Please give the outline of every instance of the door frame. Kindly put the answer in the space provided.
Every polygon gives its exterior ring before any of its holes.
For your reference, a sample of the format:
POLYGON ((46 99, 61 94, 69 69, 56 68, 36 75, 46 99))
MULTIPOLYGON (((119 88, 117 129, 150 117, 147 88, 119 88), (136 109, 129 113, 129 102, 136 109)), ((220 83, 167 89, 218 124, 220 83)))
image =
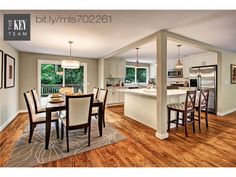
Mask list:
MULTIPOLYGON (((37 64, 37 90, 40 97, 41 99, 41 65, 44 64, 56 64, 60 65, 61 63, 61 61, 59 60, 50 60, 38 59, 37 64)), ((84 93, 87 93, 87 84, 88 86, 87 77, 87 63, 79 63, 81 64, 79 65, 84 67, 84 81, 83 85, 84 89, 84 93)), ((63 77, 63 81, 64 83, 64 79, 63 77)))

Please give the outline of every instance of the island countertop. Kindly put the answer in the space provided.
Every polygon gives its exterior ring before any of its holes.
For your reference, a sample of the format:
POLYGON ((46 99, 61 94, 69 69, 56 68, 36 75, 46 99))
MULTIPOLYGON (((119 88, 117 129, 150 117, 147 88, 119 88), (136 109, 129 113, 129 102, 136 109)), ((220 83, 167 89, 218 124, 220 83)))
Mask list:
MULTIPOLYGON (((117 91, 128 93, 142 95, 144 96, 157 97, 157 93, 156 89, 150 89, 145 88, 141 89, 120 89, 117 91)), ((174 89, 168 89, 167 92, 167 96, 173 96, 184 95, 186 94, 186 90, 174 89)))

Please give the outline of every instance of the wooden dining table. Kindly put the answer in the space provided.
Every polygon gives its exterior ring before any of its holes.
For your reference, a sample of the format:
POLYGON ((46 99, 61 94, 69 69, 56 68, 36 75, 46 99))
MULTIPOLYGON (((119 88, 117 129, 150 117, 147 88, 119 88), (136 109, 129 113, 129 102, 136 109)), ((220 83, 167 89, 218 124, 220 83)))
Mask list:
MULTIPOLYGON (((49 145, 51 129, 51 116, 52 112, 54 112, 66 110, 66 105, 65 101, 60 103, 50 103, 49 100, 50 100, 49 98, 46 104, 46 120, 45 137, 45 149, 47 150, 49 145)), ((93 102, 92 107, 98 107, 98 124, 99 132, 100 136, 102 136, 103 112, 103 102, 100 101, 96 99, 94 99, 93 102)))

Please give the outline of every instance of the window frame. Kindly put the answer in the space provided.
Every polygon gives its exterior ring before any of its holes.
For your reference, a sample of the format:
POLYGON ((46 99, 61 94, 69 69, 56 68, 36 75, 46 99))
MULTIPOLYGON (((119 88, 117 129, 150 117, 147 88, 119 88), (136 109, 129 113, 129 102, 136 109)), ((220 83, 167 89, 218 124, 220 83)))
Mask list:
POLYGON ((133 83, 125 83, 125 85, 129 85, 136 84, 143 85, 141 84, 145 85, 148 84, 149 74, 149 67, 145 66, 140 66, 138 67, 130 65, 126 65, 126 69, 127 67, 130 68, 134 68, 135 70, 135 82, 133 83), (146 82, 137 82, 137 70, 138 68, 145 69, 146 69, 146 82))

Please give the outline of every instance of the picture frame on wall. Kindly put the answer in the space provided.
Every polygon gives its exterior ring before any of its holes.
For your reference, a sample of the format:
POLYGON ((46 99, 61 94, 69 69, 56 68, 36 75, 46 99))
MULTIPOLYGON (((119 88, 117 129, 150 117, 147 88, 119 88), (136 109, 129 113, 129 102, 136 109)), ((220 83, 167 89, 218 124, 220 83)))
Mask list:
POLYGON ((231 64, 231 84, 236 84, 236 64, 231 64))
POLYGON ((0 89, 2 89, 3 85, 3 52, 4 51, 0 50, 0 89))
POLYGON ((4 77, 5 75, 4 80, 4 87, 6 88, 10 88, 15 87, 15 58, 14 58, 11 56, 7 54, 5 54, 4 67, 5 65, 4 70, 4 74, 5 72, 4 77))

